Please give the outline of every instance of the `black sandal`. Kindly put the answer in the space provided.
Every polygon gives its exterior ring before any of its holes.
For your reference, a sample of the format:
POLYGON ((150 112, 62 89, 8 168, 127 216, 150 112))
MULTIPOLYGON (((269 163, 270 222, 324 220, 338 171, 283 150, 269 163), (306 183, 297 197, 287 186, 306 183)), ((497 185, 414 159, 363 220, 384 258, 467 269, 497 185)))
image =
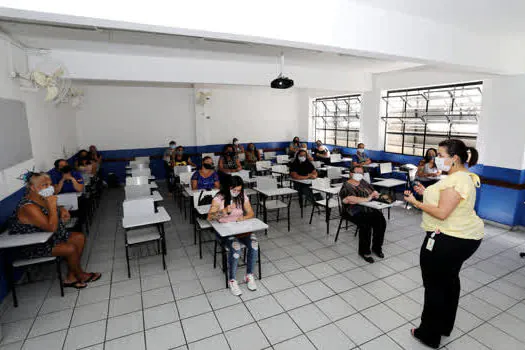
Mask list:
POLYGON ((79 290, 79 289, 83 289, 87 287, 87 284, 83 282, 76 280, 77 281, 69 282, 64 282, 63 285, 64 288, 73 288, 79 290))
POLYGON ((98 281, 102 276, 102 274, 100 273, 88 273, 89 277, 84 281, 81 283, 89 283, 98 281))
POLYGON ((441 346, 438 344, 429 344, 424 341, 418 337, 415 333, 416 332, 416 328, 412 328, 410 331, 411 335, 418 341, 422 344, 426 346, 435 349, 437 349, 441 346))

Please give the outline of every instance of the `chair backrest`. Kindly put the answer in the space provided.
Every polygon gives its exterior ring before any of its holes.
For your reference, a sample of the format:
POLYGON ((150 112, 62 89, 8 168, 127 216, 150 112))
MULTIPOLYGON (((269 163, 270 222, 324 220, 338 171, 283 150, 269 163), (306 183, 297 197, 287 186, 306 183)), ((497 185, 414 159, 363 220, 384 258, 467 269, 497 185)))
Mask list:
POLYGON ((341 178, 342 170, 342 168, 338 167, 332 167, 327 169, 327 175, 328 179, 332 180, 333 179, 337 179, 341 178))
POLYGON ((276 152, 264 152, 264 160, 271 160, 276 156, 276 152))
POLYGON ((243 162, 244 161, 245 161, 246 156, 245 153, 239 153, 237 154, 239 161, 243 162))
POLYGON ((277 158, 277 163, 280 164, 287 164, 289 162, 289 158, 288 155, 278 155, 277 158))
POLYGON ((250 179, 250 175, 249 171, 243 170, 241 171, 236 173, 232 173, 232 176, 237 176, 241 178, 245 184, 250 179))
POLYGON ((320 161, 312 161, 312 163, 316 169, 321 167, 322 166, 322 162, 320 161))
POLYGON ((287 166, 285 165, 275 165, 271 167, 272 171, 273 172, 277 172, 276 175, 281 175, 283 173, 288 173, 289 171, 287 166))
POLYGON ((63 206, 68 210, 78 210, 78 197, 76 192, 74 193, 66 193, 57 195, 57 205, 62 206, 63 206))
POLYGON ((129 185, 124 188, 125 189, 125 193, 126 199, 133 199, 141 197, 145 197, 150 196, 151 192, 150 187, 147 185, 129 185))
POLYGON ((263 190, 270 189, 274 189, 278 187, 277 184, 277 180, 273 178, 262 177, 258 177, 256 180, 257 188, 263 190))
POLYGON ((392 163, 380 163, 380 174, 383 174, 392 173, 392 163))
POLYGON ((202 153, 201 157, 202 157, 203 160, 205 157, 212 157, 212 158, 216 155, 213 153, 202 153))
POLYGON ((333 162, 337 162, 341 160, 342 159, 341 154, 334 154, 330 155, 330 161, 333 162))
POLYGON ((213 189, 208 191, 204 190, 200 191, 195 191, 193 194, 193 206, 195 209, 198 205, 199 201, 199 199, 205 196, 211 195, 213 197, 220 191, 217 189, 213 189), (201 196, 202 193, 202 197, 201 196))
POLYGON ((149 163, 131 163, 130 161, 130 164, 132 171, 136 169, 148 169, 149 167, 149 163))
POLYGON ((364 173, 364 180, 368 183, 369 183, 370 185, 371 181, 370 173, 364 173))
POLYGON ((138 165, 138 163, 149 164, 150 162, 150 157, 135 157, 135 161, 138 165))
POLYGON ((193 174, 193 172, 183 172, 185 173, 180 173, 179 176, 180 182, 183 184, 188 184, 189 186, 191 178, 193 174))
POLYGON ((123 202, 123 213, 124 217, 142 216, 146 216, 154 214, 154 203, 153 198, 141 198, 137 199, 127 200, 123 202))
POLYGON ((126 186, 131 185, 147 185, 149 184, 149 180, 148 176, 134 176, 132 177, 127 177, 126 180, 126 186))
POLYGON ((175 166, 173 167, 174 173, 175 175, 179 175, 183 173, 187 173, 191 172, 191 166, 175 166))
POLYGON ((328 178, 317 178, 313 180, 312 181, 312 187, 321 188, 330 188, 330 179, 328 178))
POLYGON ((271 162, 269 161, 260 161, 256 162, 256 170, 259 171, 264 171, 269 170, 270 167, 271 169, 271 162))
POLYGON ((151 170, 148 166, 148 168, 141 168, 133 169, 132 168, 131 173, 133 177, 142 176, 147 176, 147 177, 151 176, 151 170))

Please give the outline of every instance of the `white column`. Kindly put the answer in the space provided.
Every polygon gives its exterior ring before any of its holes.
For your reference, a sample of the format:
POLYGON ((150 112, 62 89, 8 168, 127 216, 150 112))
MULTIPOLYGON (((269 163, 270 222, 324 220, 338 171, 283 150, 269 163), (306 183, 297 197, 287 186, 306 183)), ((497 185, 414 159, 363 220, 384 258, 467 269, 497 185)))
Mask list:
POLYGON ((381 125, 382 125, 380 118, 381 90, 375 88, 372 90, 362 94, 362 102, 360 136, 360 141, 364 143, 367 149, 376 150, 383 150, 383 144, 381 134, 382 129, 381 125))
POLYGON ((515 169, 523 169, 525 165, 525 157, 524 153, 525 145, 525 75, 501 77, 483 81, 483 88, 482 112, 480 117, 477 147, 480 153, 480 164, 515 169))

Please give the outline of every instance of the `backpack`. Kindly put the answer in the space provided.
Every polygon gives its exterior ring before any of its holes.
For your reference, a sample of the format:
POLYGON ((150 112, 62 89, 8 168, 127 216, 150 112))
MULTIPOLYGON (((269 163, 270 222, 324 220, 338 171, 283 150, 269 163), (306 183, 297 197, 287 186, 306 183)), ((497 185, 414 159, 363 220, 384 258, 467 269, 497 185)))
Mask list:
POLYGON ((200 193, 198 200, 198 206, 209 205, 212 203, 213 197, 211 194, 205 194, 204 190, 203 192, 200 193))

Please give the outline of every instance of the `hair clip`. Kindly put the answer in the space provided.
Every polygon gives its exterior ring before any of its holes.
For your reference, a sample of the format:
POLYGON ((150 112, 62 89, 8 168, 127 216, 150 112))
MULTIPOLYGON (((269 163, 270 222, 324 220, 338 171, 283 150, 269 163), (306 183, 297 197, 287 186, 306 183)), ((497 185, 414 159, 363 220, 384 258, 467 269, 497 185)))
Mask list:
POLYGON ((24 173, 20 175, 17 179, 21 180, 25 183, 27 184, 30 181, 31 177, 35 175, 37 173, 35 172, 34 171, 34 167, 32 170, 28 170, 24 173))

